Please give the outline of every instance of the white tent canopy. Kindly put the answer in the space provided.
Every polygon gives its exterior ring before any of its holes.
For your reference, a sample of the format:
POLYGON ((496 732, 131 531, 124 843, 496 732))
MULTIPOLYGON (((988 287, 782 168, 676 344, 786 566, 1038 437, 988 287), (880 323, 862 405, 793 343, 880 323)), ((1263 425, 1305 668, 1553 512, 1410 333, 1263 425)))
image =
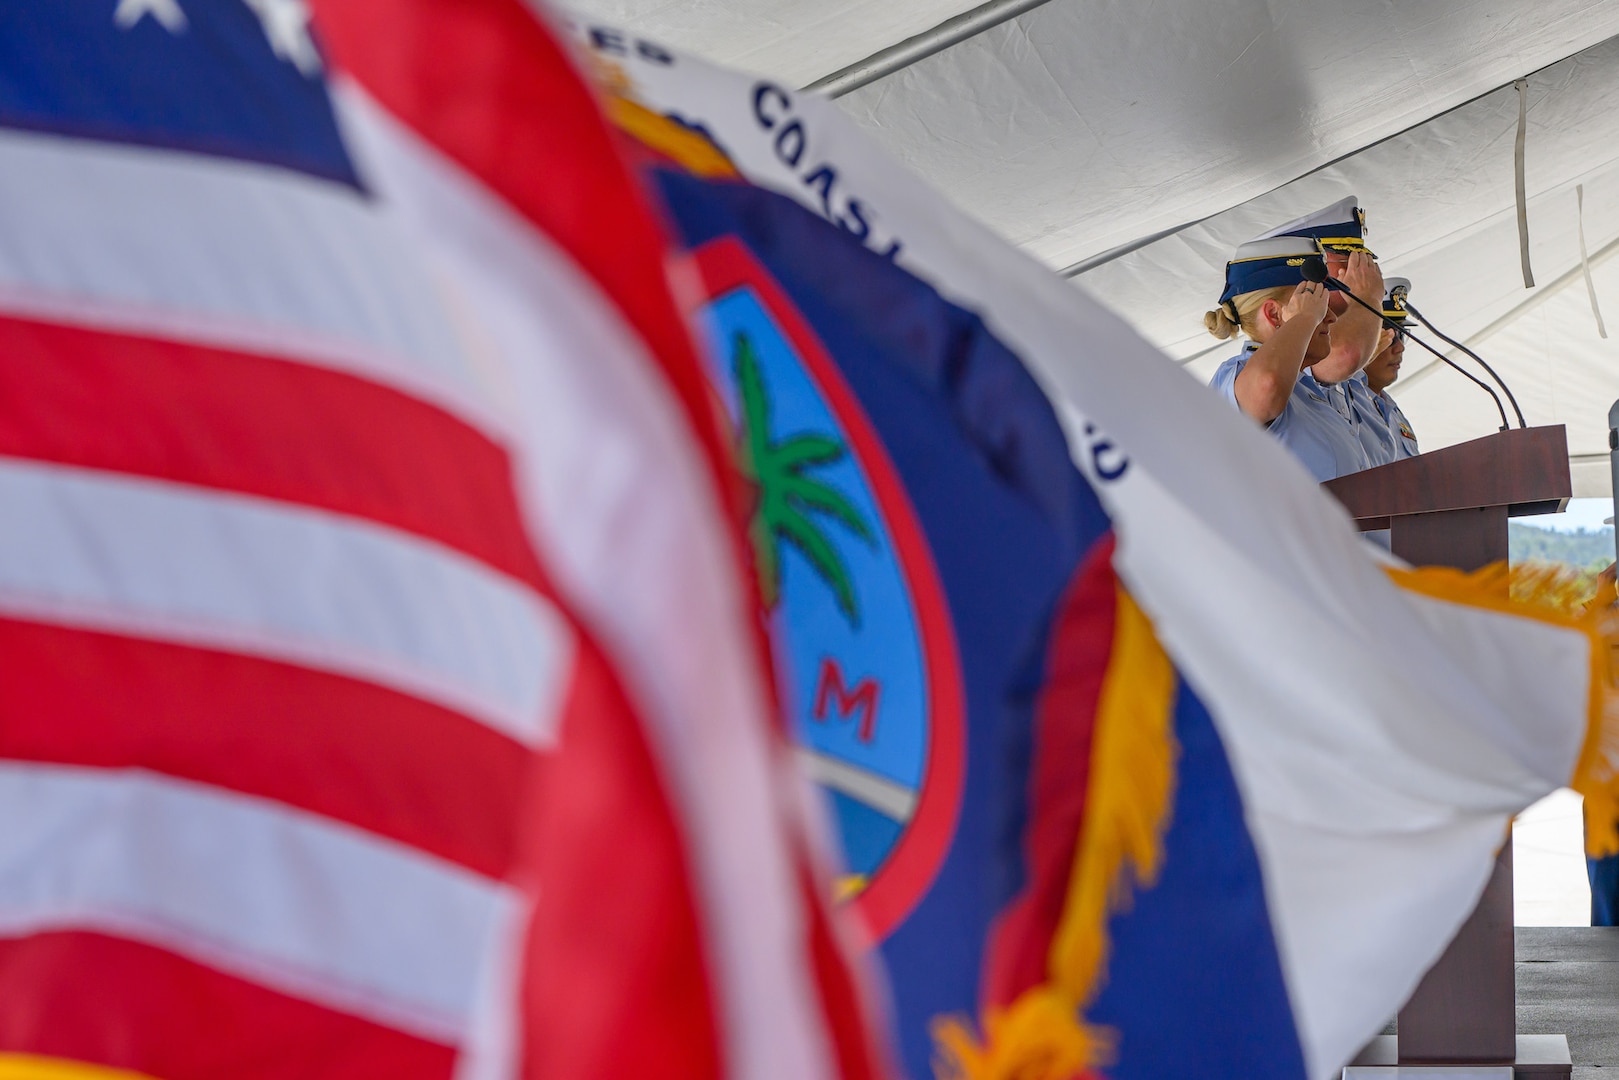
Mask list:
MULTIPOLYGON (((580 13, 637 29, 647 37, 793 85, 821 82, 900 158, 967 210, 1119 311, 1194 375, 1204 378, 1231 349, 1204 334, 1200 317, 1218 295, 1230 249, 1265 228, 1354 193, 1369 213, 1369 242, 1388 272, 1413 279, 1412 300, 1443 329, 1481 351, 1511 384, 1531 424, 1567 423, 1577 495, 1607 495, 1606 410, 1619 393, 1619 259, 1619 134, 1619 22, 1619 4, 1609 0, 1337 0, 1164 0, 1146 5, 1115 0, 883 0, 575 0, 580 13), (1513 162, 1519 103, 1513 80, 1527 77, 1526 174, 1531 251, 1538 289, 1525 291, 1519 264, 1513 162), (1575 185, 1583 185, 1585 238, 1595 286, 1615 337, 1600 340, 1580 264, 1575 185)), ((1486 395, 1414 348, 1395 392, 1427 449, 1490 432, 1500 424, 1486 395)))

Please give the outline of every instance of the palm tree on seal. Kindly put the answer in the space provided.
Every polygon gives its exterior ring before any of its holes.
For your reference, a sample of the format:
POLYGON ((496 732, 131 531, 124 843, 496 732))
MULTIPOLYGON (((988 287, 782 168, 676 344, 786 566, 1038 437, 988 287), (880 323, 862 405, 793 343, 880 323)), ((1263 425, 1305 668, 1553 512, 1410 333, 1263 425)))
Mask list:
POLYGON ((874 533, 855 506, 835 488, 808 474, 815 468, 829 466, 845 458, 847 451, 842 441, 824 434, 802 433, 778 440, 772 438, 770 397, 752 341, 743 331, 733 334, 733 365, 740 396, 740 465, 755 495, 748 529, 765 607, 772 611, 779 602, 781 569, 779 542, 784 540, 800 551, 819 578, 832 590, 839 610, 857 628, 860 622, 859 606, 848 565, 817 523, 817 514, 833 518, 868 544, 876 544, 874 533))

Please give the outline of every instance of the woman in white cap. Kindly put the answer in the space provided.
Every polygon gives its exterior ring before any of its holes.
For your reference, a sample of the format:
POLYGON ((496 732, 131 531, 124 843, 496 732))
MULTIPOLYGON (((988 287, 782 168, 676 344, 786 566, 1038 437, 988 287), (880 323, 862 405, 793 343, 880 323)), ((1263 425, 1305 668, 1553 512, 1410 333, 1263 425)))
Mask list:
POLYGON ((1206 313, 1205 326, 1216 338, 1228 339, 1241 330, 1249 339, 1242 352, 1221 364, 1210 385, 1245 414, 1268 429, 1299 458, 1318 482, 1367 468, 1371 463, 1357 433, 1354 419, 1329 398, 1327 390, 1312 377, 1309 368, 1332 353, 1332 326, 1349 302, 1320 283, 1305 280, 1304 267, 1322 256, 1314 238, 1276 237, 1244 243, 1227 265, 1226 284, 1216 310, 1206 313))

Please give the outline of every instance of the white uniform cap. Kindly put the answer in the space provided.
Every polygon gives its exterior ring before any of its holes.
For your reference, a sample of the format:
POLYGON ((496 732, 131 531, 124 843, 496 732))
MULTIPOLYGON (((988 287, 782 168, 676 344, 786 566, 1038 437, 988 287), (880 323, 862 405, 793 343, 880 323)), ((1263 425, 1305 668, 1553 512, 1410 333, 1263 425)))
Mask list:
POLYGON ((1356 196, 1350 195, 1326 207, 1269 230, 1255 239, 1265 239, 1283 236, 1305 236, 1319 239, 1327 250, 1342 251, 1365 250, 1365 216, 1356 196))
POLYGON ((1382 313, 1385 317, 1394 319, 1403 323, 1408 314, 1403 305, 1403 298, 1410 292, 1411 284, 1409 278, 1399 277, 1385 278, 1385 295, 1382 305, 1382 313))

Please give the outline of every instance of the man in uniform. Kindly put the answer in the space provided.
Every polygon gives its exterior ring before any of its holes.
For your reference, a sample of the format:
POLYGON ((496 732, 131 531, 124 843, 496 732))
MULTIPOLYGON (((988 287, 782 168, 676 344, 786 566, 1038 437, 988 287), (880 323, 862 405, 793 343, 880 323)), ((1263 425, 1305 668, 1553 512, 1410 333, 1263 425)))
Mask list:
MULTIPOLYGON (((1257 239, 1300 236, 1318 242, 1325 256, 1329 275, 1341 281, 1354 296, 1376 309, 1385 297, 1385 285, 1374 255, 1365 243, 1366 217, 1355 196, 1350 195, 1324 208, 1269 230, 1257 239)), ((1332 354, 1311 368, 1314 379, 1325 389, 1329 400, 1352 426, 1357 423, 1343 383, 1366 366, 1379 351, 1382 325, 1373 312, 1352 302, 1334 325, 1332 354)))
POLYGON ((1385 391, 1398 377, 1403 358, 1405 332, 1403 327, 1408 317, 1403 301, 1410 288, 1409 279, 1389 278, 1381 314, 1402 328, 1396 331, 1385 328, 1383 332, 1384 346, 1364 369, 1343 384, 1359 423, 1358 432, 1374 465, 1384 464, 1416 455, 1419 451, 1414 431, 1396 402, 1385 391))

